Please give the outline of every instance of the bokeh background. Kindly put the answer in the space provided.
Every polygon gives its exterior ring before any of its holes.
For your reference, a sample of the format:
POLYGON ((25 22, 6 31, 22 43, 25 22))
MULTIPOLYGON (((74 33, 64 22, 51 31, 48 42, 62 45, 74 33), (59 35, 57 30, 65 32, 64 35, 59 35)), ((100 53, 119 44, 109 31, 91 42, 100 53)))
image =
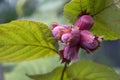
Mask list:
MULTIPOLYGON (((67 22, 63 15, 63 9, 65 4, 71 0, 0 0, 0 24, 5 23, 7 23, 13 20, 22 19, 27 20, 38 21, 43 22, 50 26, 52 22, 58 22, 58 23, 71 25, 71 24, 67 22)), ((55 56, 47 58, 43 58, 35 60, 25 62, 13 63, 0 63, 0 80, 31 80, 30 78, 26 77, 26 74, 44 74, 51 71, 58 66, 62 65, 61 64, 57 55, 55 55, 55 56)), ((91 55, 86 54, 84 50, 80 50, 79 53, 80 60, 87 59, 93 60, 94 61, 98 63, 104 64, 111 67, 115 69, 117 73, 120 73, 120 40, 117 40, 113 41, 103 41, 100 48, 93 54, 91 55)))

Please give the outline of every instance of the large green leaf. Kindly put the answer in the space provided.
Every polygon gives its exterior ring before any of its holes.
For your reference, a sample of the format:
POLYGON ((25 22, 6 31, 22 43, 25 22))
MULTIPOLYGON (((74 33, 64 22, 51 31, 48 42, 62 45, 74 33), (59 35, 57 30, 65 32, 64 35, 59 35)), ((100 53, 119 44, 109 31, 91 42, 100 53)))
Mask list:
POLYGON ((5 24, 1 24, 0 27, 0 60, 1 62, 8 61, 18 61, 29 60, 38 58, 46 56, 55 55, 53 54, 57 53, 57 43, 53 36, 52 36, 51 32, 48 27, 48 26, 42 23, 38 22, 29 21, 21 20, 16 20, 18 21, 14 21, 10 23, 5 24))
MULTIPOLYGON (((61 75, 63 67, 59 67, 57 68, 53 71, 47 74, 39 75, 34 75, 28 76, 31 78, 35 80, 61 80, 60 77, 61 79, 61 75)), ((64 79, 64 80, 68 80, 65 72, 64 79)))
POLYGON ((120 77, 114 72, 115 71, 110 68, 106 66, 99 64, 93 62, 88 60, 85 60, 83 61, 72 64, 70 67, 68 67, 67 71, 68 69, 67 73, 68 77, 69 78, 73 80, 120 80, 120 77))
POLYGON ((64 10, 64 16, 73 24, 74 24, 80 14, 84 11, 85 11, 91 15, 93 16, 95 23, 91 31, 97 35, 103 35, 105 40, 112 40, 119 39, 120 37, 120 23, 119 25, 120 17, 120 7, 119 9, 116 5, 120 3, 120 1, 118 0, 116 2, 113 0, 72 0, 72 1, 65 5, 64 10))

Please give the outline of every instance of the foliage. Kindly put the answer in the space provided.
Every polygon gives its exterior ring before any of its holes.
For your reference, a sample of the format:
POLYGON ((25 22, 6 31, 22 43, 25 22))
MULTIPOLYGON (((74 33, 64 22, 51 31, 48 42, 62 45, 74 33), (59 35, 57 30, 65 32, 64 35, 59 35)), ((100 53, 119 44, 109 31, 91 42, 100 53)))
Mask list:
MULTIPOLYGON (((61 74, 60 72, 62 72, 63 67, 59 67, 55 69, 53 69, 55 70, 47 74, 39 75, 29 76, 28 74, 29 77, 35 80, 60 80, 61 74)), ((65 74, 64 77, 65 75, 64 80, 68 80, 67 75, 66 77, 66 72, 65 74)))
POLYGON ((1 24, 0 27, 0 54, 1 52, 0 57, 0 61, 4 62, 7 61, 7 62, 14 61, 18 61, 29 60, 38 58, 46 56, 55 55, 53 54, 57 53, 57 43, 53 36, 52 35, 50 30, 47 25, 46 25, 42 23, 30 21, 18 20, 19 21, 14 21, 10 23, 5 24, 1 24))

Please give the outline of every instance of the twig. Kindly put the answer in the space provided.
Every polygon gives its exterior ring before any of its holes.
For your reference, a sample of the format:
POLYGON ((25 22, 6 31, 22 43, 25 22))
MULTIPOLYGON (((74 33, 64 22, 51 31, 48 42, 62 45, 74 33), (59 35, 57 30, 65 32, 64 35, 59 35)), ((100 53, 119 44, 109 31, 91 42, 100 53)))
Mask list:
POLYGON ((64 67, 62 71, 60 80, 63 80, 65 71, 66 71, 67 66, 67 62, 66 64, 65 62, 64 67))

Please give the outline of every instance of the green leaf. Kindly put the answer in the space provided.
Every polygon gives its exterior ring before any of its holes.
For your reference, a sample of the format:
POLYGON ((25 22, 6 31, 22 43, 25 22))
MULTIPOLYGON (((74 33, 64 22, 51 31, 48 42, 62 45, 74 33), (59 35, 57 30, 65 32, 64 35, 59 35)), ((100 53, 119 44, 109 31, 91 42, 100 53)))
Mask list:
POLYGON ((65 5, 64 10, 64 16, 73 24, 74 24, 80 14, 84 11, 85 11, 91 15, 93 16, 95 23, 91 31, 95 34, 98 35, 103 35, 105 40, 112 40, 119 39, 120 37, 120 23, 119 25, 120 17, 120 8, 117 7, 117 3, 118 5, 120 2, 119 0, 115 2, 114 0, 72 0, 72 1, 65 5))
POLYGON ((50 56, 55 54, 56 52, 57 54, 57 43, 53 36, 52 35, 50 30, 47 25, 43 24, 44 23, 29 21, 21 20, 17 20, 6 24, 1 24, 0 27, 0 61, 3 62, 7 61, 8 62, 15 61, 19 61, 35 59, 46 56, 50 56))
MULTIPOLYGON (((63 69, 63 67, 59 67, 57 68, 51 72, 46 74, 36 75, 29 75, 29 77, 35 80, 60 80, 62 71, 63 69)), ((64 79, 64 80, 68 80, 65 72, 64 79)))
POLYGON ((69 67, 68 66, 67 73, 69 79, 70 77, 70 80, 72 79, 73 80, 120 80, 120 77, 114 72, 115 71, 110 68, 106 66, 99 64, 93 62, 88 60, 83 60, 85 61, 77 62, 73 64, 69 67))

